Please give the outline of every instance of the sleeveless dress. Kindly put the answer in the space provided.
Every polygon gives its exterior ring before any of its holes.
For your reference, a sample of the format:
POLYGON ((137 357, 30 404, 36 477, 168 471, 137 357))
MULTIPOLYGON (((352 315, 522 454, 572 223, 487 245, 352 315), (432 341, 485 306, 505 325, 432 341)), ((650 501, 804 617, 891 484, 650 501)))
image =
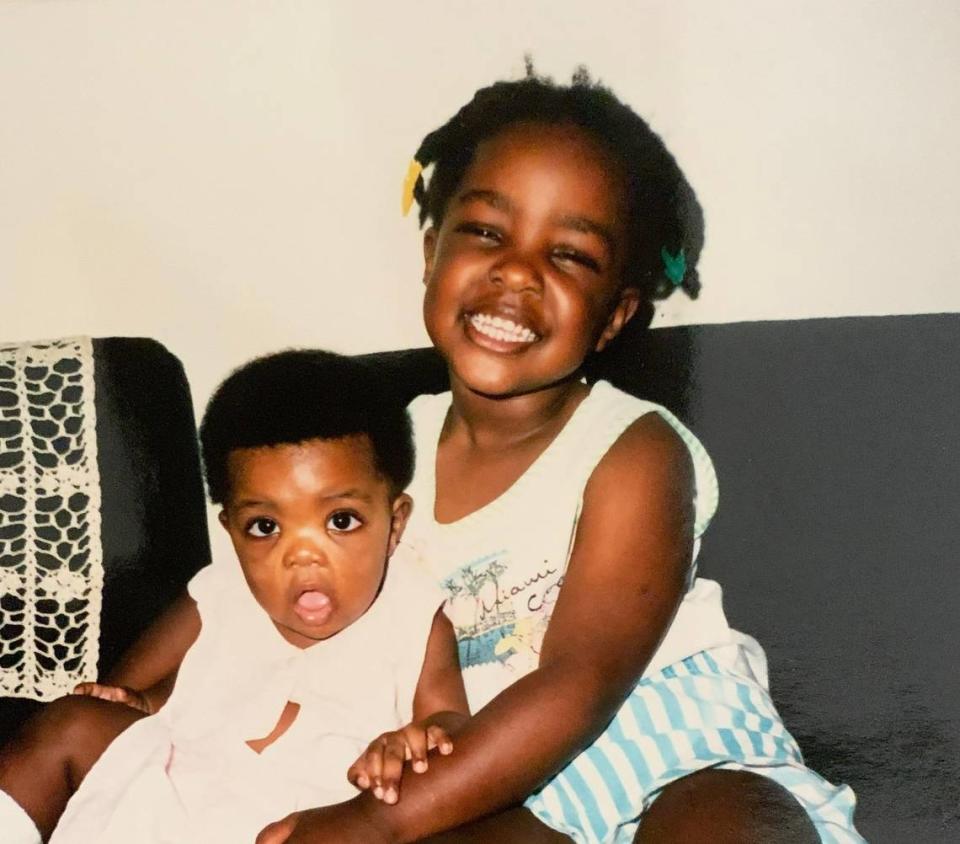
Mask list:
POLYGON ((809 814, 824 842, 863 842, 852 823, 855 798, 848 786, 835 787, 804 766, 798 746, 783 725, 768 694, 765 655, 755 640, 730 628, 724 615, 720 585, 696 576, 696 550, 718 504, 718 488, 712 462, 697 438, 663 407, 631 396, 598 381, 551 444, 516 482, 497 499, 453 524, 435 521, 435 461, 440 432, 451 403, 450 394, 417 397, 410 405, 418 457, 415 478, 409 490, 416 504, 404 536, 419 552, 446 594, 445 610, 455 628, 465 686, 474 713, 517 679, 537 668, 540 646, 558 596, 575 535, 585 486, 598 462, 635 419, 654 411, 670 424, 688 447, 695 469, 695 550, 686 592, 673 622, 638 683, 605 732, 525 803, 542 822, 579 842, 632 842, 643 813, 667 784, 696 771, 712 767, 750 771, 774 779, 789 790, 809 814))

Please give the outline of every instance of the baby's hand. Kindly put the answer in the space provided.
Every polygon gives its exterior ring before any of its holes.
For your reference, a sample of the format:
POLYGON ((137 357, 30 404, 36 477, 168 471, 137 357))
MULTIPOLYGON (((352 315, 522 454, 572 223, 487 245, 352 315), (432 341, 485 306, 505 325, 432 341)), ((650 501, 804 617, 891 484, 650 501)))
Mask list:
POLYGON ((145 695, 141 692, 126 687, 105 685, 87 682, 78 684, 73 691, 73 695, 90 696, 109 701, 123 704, 150 715, 153 711, 145 695))
POLYGON ((404 761, 410 761, 413 772, 422 773, 428 769, 428 752, 436 748, 443 756, 453 752, 453 743, 447 730, 435 723, 424 721, 410 724, 396 731, 384 733, 372 741, 367 749, 350 767, 347 774, 349 781, 361 790, 372 789, 374 796, 389 804, 394 804, 399 800, 400 782, 403 772, 404 761))

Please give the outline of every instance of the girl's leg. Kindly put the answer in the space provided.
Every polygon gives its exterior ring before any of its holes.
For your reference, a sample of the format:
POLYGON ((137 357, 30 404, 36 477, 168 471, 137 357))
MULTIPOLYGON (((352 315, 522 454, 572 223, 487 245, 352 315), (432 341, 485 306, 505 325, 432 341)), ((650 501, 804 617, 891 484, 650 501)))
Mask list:
POLYGON ((545 825, 535 818, 529 810, 518 807, 488 817, 462 827, 421 840, 420 844, 570 844, 571 839, 545 825))
POLYGON ((685 777, 666 786, 642 817, 640 827, 634 840, 635 844, 661 844, 681 841, 690 844, 819 844, 821 839, 807 813, 786 788, 766 777, 744 771, 707 769, 685 777))
POLYGON ((835 844, 865 844, 853 825, 854 796, 847 786, 834 786, 805 767, 798 746, 783 724, 765 687, 738 664, 739 651, 721 648, 700 652, 640 681, 602 736, 524 804, 544 823, 579 839, 607 841, 615 835, 640 842, 661 841, 819 841, 835 844))
POLYGON ((69 696, 52 702, 27 722, 13 740, 0 751, 0 788, 16 801, 31 818, 45 840, 50 836, 69 799, 90 768, 116 736, 146 714, 127 706, 89 697, 69 696))
MULTIPOLYGON (((769 778, 741 771, 708 769, 683 778, 664 788, 643 819, 641 827, 634 840, 636 844, 674 844, 681 841, 687 844, 819 844, 820 837, 809 817, 789 791, 769 778)), ((528 809, 515 808, 424 840, 420 844, 567 844, 571 839, 543 824, 528 809)))

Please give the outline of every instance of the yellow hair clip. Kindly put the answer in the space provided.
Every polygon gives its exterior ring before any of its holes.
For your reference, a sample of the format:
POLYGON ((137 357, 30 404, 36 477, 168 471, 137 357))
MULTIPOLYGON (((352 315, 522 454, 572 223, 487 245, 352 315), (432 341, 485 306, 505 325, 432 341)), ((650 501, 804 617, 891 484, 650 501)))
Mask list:
POLYGON ((423 165, 414 158, 410 163, 403 184, 401 203, 401 207, 403 216, 407 216, 412 206, 414 199, 414 189, 418 179, 423 171, 423 165))

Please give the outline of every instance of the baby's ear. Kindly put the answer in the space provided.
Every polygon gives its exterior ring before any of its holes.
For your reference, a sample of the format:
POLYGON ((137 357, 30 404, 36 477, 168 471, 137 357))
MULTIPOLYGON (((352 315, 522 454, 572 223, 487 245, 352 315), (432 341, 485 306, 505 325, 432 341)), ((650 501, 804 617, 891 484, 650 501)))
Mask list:
POLYGON ((599 338, 595 347, 595 351, 599 352, 615 339, 629 320, 634 316, 640 303, 640 290, 635 287, 625 287, 620 292, 618 301, 608 319, 605 327, 599 338))
POLYGON ((392 517, 388 551, 388 556, 393 553, 401 538, 412 510, 413 502, 410 496, 404 493, 398 496, 394 501, 392 507, 392 517))
POLYGON ((433 270, 434 263, 437 245, 438 235, 435 227, 431 226, 424 232, 423 239, 424 268, 423 281, 426 284, 433 270))

